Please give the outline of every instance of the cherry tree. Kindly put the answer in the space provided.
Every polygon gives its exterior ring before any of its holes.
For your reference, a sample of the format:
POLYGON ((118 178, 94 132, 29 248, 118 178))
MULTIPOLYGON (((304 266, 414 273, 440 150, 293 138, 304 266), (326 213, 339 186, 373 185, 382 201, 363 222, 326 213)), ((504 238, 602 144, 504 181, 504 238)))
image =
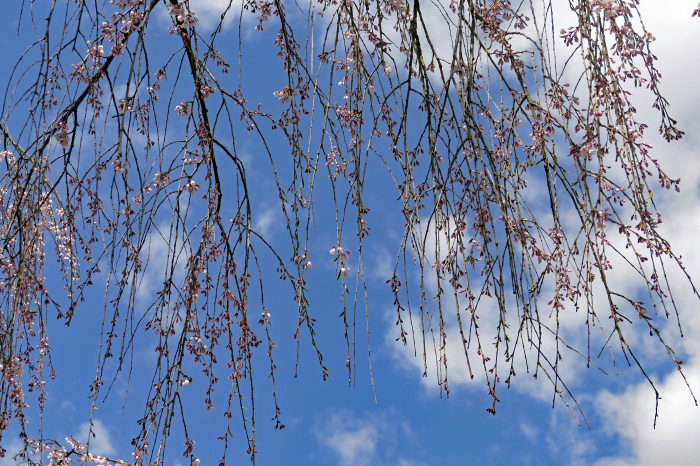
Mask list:
POLYGON ((213 410, 215 386, 230 391, 223 413, 228 424, 221 436, 223 465, 231 435, 245 435, 252 462, 256 454, 253 364, 272 381, 273 427, 284 428, 275 392, 277 338, 291 338, 314 349, 323 380, 333 372, 316 340, 315 302, 308 289, 312 264, 333 260, 345 333, 337 341, 346 348, 348 383, 354 382, 357 331, 369 333, 366 274, 362 255, 376 232, 366 194, 379 190, 390 203, 402 234, 394 245, 393 272, 385 277, 385 293, 393 302, 397 345, 413 345, 426 373, 431 366, 440 392, 449 395, 448 366, 462 363, 489 388, 485 409, 495 414, 500 395, 524 369, 551 382, 553 397, 563 401, 577 420, 586 418, 559 370, 563 351, 574 351, 584 364, 594 364, 599 339, 612 357, 620 353, 646 376, 643 361, 627 336, 642 327, 682 374, 682 363, 667 342, 665 320, 675 320, 682 336, 681 319, 666 272, 669 267, 686 269, 658 230, 662 219, 653 197, 654 189, 680 190, 680 180, 667 175, 644 136, 658 130, 668 142, 684 137, 669 111, 653 51, 655 38, 638 13, 639 0, 535 0, 520 2, 481 0, 312 0, 306 5, 287 1, 237 0, 216 3, 192 0, 22 1, 17 33, 27 42, 7 81, 2 105, 0 169, 0 363, 3 430, 15 423, 26 446, 19 458, 33 464, 164 464, 170 428, 184 429, 186 457, 198 464, 182 407, 181 391, 196 380, 205 386, 204 409, 213 410), (94 403, 106 393, 137 338, 145 338, 158 357, 128 461, 99 457, 75 439, 60 442, 39 437, 24 425, 28 406, 43 411, 53 372, 48 322, 78 320, 97 279, 105 282, 98 362, 88 394, 94 403), (283 215, 286 243, 274 242, 255 222, 262 215, 252 200, 257 189, 238 141, 243 135, 257 138, 283 215), (271 30, 277 33, 264 60, 280 84, 269 88, 258 70, 242 65, 253 36, 271 30), (265 296, 282 285, 290 295, 288 305, 298 314, 295 327, 275 334, 265 296), (576 331, 589 337, 583 348, 570 343, 560 326, 575 312, 586 317, 576 331), (638 121, 635 97, 643 92, 654 95, 657 121, 638 121), (646 291, 647 299, 618 288, 610 278, 613 267, 646 291), (460 354, 448 353, 446 319, 457 319, 460 354), (336 241, 317 247, 316 224, 333 229, 336 241), (384 166, 387 185, 376 186, 367 167, 384 166), (148 253, 155 238, 168 246, 162 258, 148 253), (335 216, 314 206, 331 198, 335 216), (194 362, 202 375, 192 376, 184 367, 194 362), (312 256, 321 247, 330 255, 312 256))

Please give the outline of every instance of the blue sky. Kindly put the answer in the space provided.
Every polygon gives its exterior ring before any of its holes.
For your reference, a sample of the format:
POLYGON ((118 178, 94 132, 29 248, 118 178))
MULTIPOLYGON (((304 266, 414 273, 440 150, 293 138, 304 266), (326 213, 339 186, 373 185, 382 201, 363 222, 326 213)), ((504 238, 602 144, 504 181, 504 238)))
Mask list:
MULTIPOLYGON (((336 244, 334 225, 319 223, 308 247, 313 266, 308 275, 312 317, 317 319, 318 344, 331 375, 325 383, 307 334, 302 333, 298 377, 295 373, 296 342, 291 338, 297 317, 289 287, 268 285, 265 304, 272 314, 272 336, 278 346, 276 388, 284 430, 274 430, 272 392, 262 349, 255 369, 257 464, 380 465, 417 466, 447 464, 584 464, 613 465, 694 464, 696 443, 700 440, 700 414, 684 383, 655 346, 643 344, 644 332, 633 333, 662 396, 658 426, 653 430, 654 393, 635 367, 628 368, 618 353, 617 376, 606 355, 599 359, 606 376, 571 353, 564 353, 566 374, 591 427, 579 426, 559 398, 552 410, 553 389, 544 376, 535 381, 531 374, 519 373, 512 389, 500 391, 496 417, 486 412, 491 402, 483 379, 470 380, 457 350, 449 368, 451 397, 442 397, 430 363, 427 377, 422 377, 422 354, 396 340, 394 300, 385 281, 389 279, 402 229, 393 188, 369 190, 364 201, 373 209, 368 218, 372 228, 364 249, 373 380, 369 376, 364 305, 357 306, 357 356, 353 387, 348 387, 339 286, 328 250, 336 244)), ((682 195, 659 193, 659 203, 666 216, 662 228, 693 277, 700 277, 700 245, 695 241, 700 224, 699 89, 691 85, 700 68, 694 44, 700 43, 699 19, 690 17, 695 0, 675 1, 671 7, 646 1, 640 7, 647 27, 658 39, 653 45, 663 77, 662 90, 687 137, 669 146, 650 130, 647 135, 657 155, 672 177, 682 177, 682 195)), ((56 379, 47 382, 49 397, 43 419, 44 437, 62 439, 69 435, 85 438, 90 414, 89 385, 94 377, 105 280, 99 277, 71 327, 49 321, 56 379)), ((138 433, 137 421, 151 380, 155 359, 152 343, 144 333, 131 352, 132 371, 117 374, 108 398, 96 404, 94 453, 129 460, 131 439, 138 433)), ((286 85, 279 61, 258 58, 269 55, 276 32, 274 17, 263 32, 253 32, 254 21, 245 20, 243 61, 248 101, 260 101, 269 109, 281 108, 272 93, 286 85)), ((254 186, 252 203, 261 214, 254 225, 282 247, 288 239, 259 138, 238 128, 236 145, 254 186)), ((190 432, 202 465, 215 464, 224 450, 218 438, 225 430, 224 410, 204 411, 204 383, 196 379, 182 390, 190 432)), ((697 301, 676 270, 669 272, 684 323, 686 338, 670 337, 670 344, 683 356, 686 376, 696 394, 700 394, 700 318, 697 301)), ((239 415, 235 412, 231 423, 233 436, 226 464, 248 463, 239 415)), ((212 23, 225 0, 191 0, 204 28, 212 23)), ((179 455, 183 432, 173 431, 168 465, 189 466, 189 461, 179 455)), ((649 96, 639 92, 637 103, 641 121, 658 122, 649 96)), ((11 63, 15 61, 27 36, 0 38, 11 63)), ((376 160, 370 163, 368 180, 381 187, 390 181, 383 166, 376 160)), ((237 41, 237 19, 226 23, 220 44, 237 41)), ((329 197, 316 197, 317 219, 333 213, 329 197)), ((10 451, 19 445, 14 427, 3 435, 3 446, 10 451)), ((140 293, 156 290, 159 275, 147 276, 140 293)), ((156 238, 150 249, 155 261, 168 247, 156 238)), ((214 404, 223 407, 228 393, 224 379, 214 404)), ((42 425, 34 407, 30 412, 30 432, 42 425)), ((276 141, 273 151, 284 164, 285 142, 276 141)), ((353 234, 346 234, 345 248, 356 254, 357 245, 353 234)), ((357 261, 353 255, 350 288, 354 290, 357 261)), ((220 50, 235 63, 237 50, 220 50)), ((615 276, 611 278, 623 287, 630 277, 615 276)), ((149 298, 140 295, 136 301, 145 307, 149 298)), ((448 333, 456 331, 454 321, 447 321, 448 333)), ((164 30, 154 41, 170 39, 164 30)), ((154 24, 167 25, 162 14, 154 24)), ((6 457, 0 466, 16 464, 6 457)), ((8 69, 0 74, 6 84, 8 69)))

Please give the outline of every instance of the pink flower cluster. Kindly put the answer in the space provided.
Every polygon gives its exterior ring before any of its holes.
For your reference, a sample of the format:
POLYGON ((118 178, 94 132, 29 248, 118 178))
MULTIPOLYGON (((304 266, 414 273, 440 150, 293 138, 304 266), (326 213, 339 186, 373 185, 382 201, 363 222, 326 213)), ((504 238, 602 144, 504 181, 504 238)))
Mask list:
POLYGON ((201 186, 197 184, 194 180, 190 180, 189 182, 185 183, 181 189, 181 191, 187 191, 191 194, 195 192, 197 190, 201 188, 201 186))
POLYGON ((61 147, 65 148, 70 145, 70 140, 67 132, 68 128, 65 122, 58 120, 54 126, 56 131, 53 137, 57 140, 61 147))
POLYGON ((344 249, 339 245, 332 248, 329 252, 332 256, 337 254, 337 258, 332 261, 340 261, 340 272, 345 278, 350 269, 349 265, 345 264, 351 254, 348 250, 344 249))
POLYGON ((170 182, 170 180, 166 173, 159 172, 155 175, 153 183, 153 187, 157 189, 167 186, 170 182))
POLYGON ((179 27, 193 27, 197 24, 198 20, 195 16, 195 12, 190 11, 189 14, 186 10, 184 3, 180 3, 176 4, 166 3, 168 10, 169 15, 175 17, 179 27))
POLYGON ((191 107, 189 103, 185 101, 182 101, 179 105, 175 107, 175 111, 177 112, 178 116, 189 116, 191 113, 191 107))
POLYGON ((118 173, 123 174, 129 168, 131 168, 131 164, 128 162, 124 163, 121 159, 117 159, 112 162, 113 169, 118 173))
POLYGON ((97 61, 100 57, 104 56, 104 52, 103 47, 102 45, 93 45, 92 41, 87 41, 87 45, 91 48, 88 49, 88 57, 95 61, 97 61))
POLYGON ((87 448, 78 441, 72 437, 65 438, 67 444, 71 447, 70 451, 56 443, 47 443, 43 444, 39 441, 35 441, 30 444, 32 448, 31 455, 37 455, 48 451, 49 466, 60 466, 94 464, 96 466, 127 466, 127 464, 121 460, 114 460, 104 457, 92 454, 87 452, 87 448), (75 462, 71 461, 71 456, 75 456, 75 462))
POLYGON ((273 92, 273 95, 279 99, 280 103, 284 105, 284 104, 291 103, 293 99, 293 95, 294 96, 299 94, 289 86, 287 86, 281 90, 273 92))
POLYGON ((213 94, 217 91, 214 87, 206 85, 203 85, 200 89, 200 94, 201 94, 203 99, 209 98, 210 94, 213 94))

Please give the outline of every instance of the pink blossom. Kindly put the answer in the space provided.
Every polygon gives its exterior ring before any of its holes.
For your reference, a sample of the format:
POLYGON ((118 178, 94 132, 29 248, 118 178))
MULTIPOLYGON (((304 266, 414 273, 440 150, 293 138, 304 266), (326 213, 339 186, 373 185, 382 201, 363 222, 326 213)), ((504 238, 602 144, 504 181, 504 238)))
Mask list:
POLYGON ((200 88, 200 92, 202 96, 203 99, 209 98, 210 94, 214 94, 216 92, 216 88, 207 85, 205 85, 200 88))
POLYGON ((188 181, 190 182, 185 183, 185 185, 180 189, 183 191, 187 191, 191 194, 193 193, 200 188, 202 187, 193 180, 188 181))
POLYGON ((57 131, 54 135, 54 137, 63 148, 70 146, 70 140, 67 133, 67 125, 61 121, 57 121, 54 126, 57 131))
MULTIPOLYGON (((91 47, 88 51, 88 55, 91 59, 96 60, 100 57, 104 56, 103 46, 101 45, 96 45, 91 47)), ((87 44, 90 45, 90 43, 87 44)))
POLYGON ((188 102, 182 100, 181 104, 175 107, 175 111, 177 112, 178 116, 189 116, 191 112, 191 108, 188 102))
POLYGON ((119 159, 117 159, 112 162, 112 165, 114 169, 117 173, 123 174, 126 170, 127 166, 130 167, 130 165, 127 161, 127 164, 125 164, 119 159))
POLYGON ((166 173, 159 172, 155 174, 153 185, 156 189, 167 186, 170 182, 170 180, 166 173))
POLYGON ((273 92, 273 95, 278 98, 281 104, 291 103, 293 96, 299 94, 290 88, 292 87, 288 86, 281 90, 273 92))

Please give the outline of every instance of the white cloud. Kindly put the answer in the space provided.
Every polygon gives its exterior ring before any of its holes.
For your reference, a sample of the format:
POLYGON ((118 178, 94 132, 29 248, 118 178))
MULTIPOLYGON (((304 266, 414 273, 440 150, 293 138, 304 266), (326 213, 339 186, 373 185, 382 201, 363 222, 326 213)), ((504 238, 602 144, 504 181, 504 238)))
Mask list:
POLYGON ((335 453, 339 458, 339 465, 369 465, 377 462, 377 444, 386 433, 387 428, 386 424, 382 419, 370 418, 363 420, 355 418, 349 411, 343 410, 331 415, 324 427, 316 431, 316 435, 319 441, 335 453))
MULTIPOLYGON (((655 430, 653 426, 655 406, 655 398, 652 388, 646 382, 630 387, 624 393, 614 394, 604 391, 598 396, 599 408, 609 430, 620 437, 624 448, 620 455, 601 459, 596 464, 600 466, 619 466, 626 465, 649 466, 663 464, 686 465, 697 464, 698 443, 700 443, 700 408, 694 405, 688 389, 677 371, 674 371, 657 384, 662 397, 659 403, 659 416, 655 430)), ((697 364, 685 370, 688 381, 696 392, 700 387, 700 369, 697 364)))
MULTIPOLYGON (((653 428, 655 404, 654 391, 646 380, 631 386, 619 393, 601 392, 596 405, 610 432, 619 436, 626 448, 619 455, 602 459, 598 465, 613 465, 696 464, 697 443, 700 439, 700 408, 695 406, 687 386, 676 370, 672 370, 660 380, 652 376, 662 398, 659 402, 659 417, 656 429, 653 428)), ((700 279, 700 245, 697 241, 697 233, 700 229, 700 197, 698 191, 699 160, 694 160, 687 164, 694 168, 684 170, 690 179, 683 185, 684 195, 669 196, 661 203, 665 215, 664 232, 677 254, 690 259, 684 262, 692 278, 700 279)), ((700 315, 691 311, 697 309, 698 301, 680 270, 673 268, 668 270, 668 278, 674 289, 674 298, 679 310, 685 336, 680 338, 675 321, 676 317, 672 314, 665 326, 668 328, 666 341, 676 352, 676 358, 684 360, 684 372, 693 391, 698 395, 700 390, 700 315)), ((693 151, 687 141, 676 154, 679 159, 687 161, 693 151)), ((658 348, 658 342, 649 337, 645 346, 653 345, 658 348)), ((666 368, 672 367, 668 356, 664 355, 667 362, 666 368)), ((666 320, 659 316, 657 320, 666 320)))
POLYGON ((68 411, 75 412, 76 409, 74 404, 69 400, 64 400, 61 404, 59 408, 61 411, 68 410, 68 411))
POLYGON ((235 20, 239 20, 242 1, 238 0, 190 0, 190 9, 195 13, 195 17, 199 20, 199 27, 209 30, 217 27, 221 21, 221 14, 226 14, 222 24, 224 28, 230 25, 235 20))
MULTIPOLYGON (((390 325, 385 336, 386 343, 390 348, 395 361, 416 377, 426 372, 427 376, 420 379, 428 394, 434 396, 439 395, 438 382, 444 379, 446 373, 451 395, 465 389, 485 394, 481 399, 486 404, 489 399, 486 395, 486 376, 493 385, 493 375, 487 372, 499 357, 498 372, 501 382, 497 388, 503 395, 506 388, 503 383, 508 376, 510 362, 504 362, 505 340, 503 330, 497 331, 500 319, 504 319, 509 328, 510 352, 518 330, 521 316, 514 299, 509 296, 504 296, 506 312, 501 316, 497 299, 481 295, 476 309, 478 330, 472 325, 470 313, 465 310, 466 301, 459 295, 459 306, 464 337, 467 341, 470 370, 467 360, 457 317, 457 304, 452 296, 443 297, 442 310, 446 343, 443 354, 447 356, 448 363, 446 372, 443 365, 438 363, 436 353, 440 345, 438 311, 432 308, 438 305, 429 298, 437 294, 437 285, 434 274, 428 273, 425 280, 429 309, 424 313, 425 329, 425 359, 424 363, 420 309, 413 303, 413 322, 415 329, 415 350, 410 329, 409 319, 405 312, 402 317, 408 332, 408 346, 396 341, 398 330, 395 324, 397 318, 395 308, 387 309, 386 320, 390 325), (497 354, 492 343, 500 336, 502 340, 497 354), (490 359, 485 370, 481 354, 490 359)), ((516 375, 512 379, 512 388, 546 402, 551 402, 554 391, 552 384, 541 368, 536 379, 527 375, 534 375, 538 349, 554 364, 557 342, 553 335, 546 330, 542 331, 541 345, 538 338, 530 329, 519 338, 526 338, 524 347, 516 351, 513 368, 516 375), (527 340, 529 334, 533 340, 532 346, 527 340)), ((559 324, 560 336, 573 347, 579 349, 586 347, 588 336, 585 330, 586 311, 574 312, 571 306, 563 312, 559 324)), ((558 364, 557 373, 570 389, 585 380, 586 358, 560 345, 561 359, 558 364)), ((454 228, 451 224, 437 239, 431 230, 426 236, 426 252, 435 251, 435 245, 439 240, 442 258, 449 249, 445 236, 454 228)), ((544 300, 539 309, 541 321, 551 329, 556 328, 556 315, 549 316, 550 308, 544 300)), ((478 290, 484 281, 477 274, 468 276, 473 290, 478 290)), ((602 334, 591 334, 592 346, 603 345, 605 338, 602 334)), ((550 376, 554 377, 554 371, 542 357, 540 361, 550 376)), ((551 296, 551 286, 544 286, 541 296, 551 296)), ((587 375, 597 376, 600 371, 592 365, 587 375)), ((434 256, 428 256, 425 262, 434 263, 434 256)), ((568 403, 572 401, 559 383, 568 403)), ((405 296, 399 296, 405 308, 405 296)))
MULTIPOLYGON (((23 444, 20 440, 13 439, 8 442, 6 441, 9 435, 3 435, 3 442, 1 446, 6 450, 5 457, 0 459, 0 466, 15 466, 19 463, 13 457, 23 449, 23 444)), ((5 434, 9 434, 6 431, 5 434)))
POLYGON ((157 228, 153 228, 143 246, 140 257, 144 258, 145 265, 144 270, 137 278, 137 294, 136 298, 140 304, 150 304, 154 299, 157 292, 162 290, 167 276, 173 268, 173 286, 180 286, 186 275, 185 267, 189 257, 189 250, 183 246, 182 239, 178 237, 177 250, 173 250, 170 241, 175 231, 167 224, 162 224, 157 228))
MULTIPOLYGON (((700 118, 697 103, 700 99, 700 88, 691 84, 693 77, 700 73, 700 63, 697 50, 687 45, 700 42, 700 31, 697 27, 697 19, 690 16, 697 3, 693 0, 676 1, 672 8, 653 2, 643 3, 639 6, 647 27, 658 39, 652 45, 652 50, 659 58, 659 66, 662 73, 661 90, 671 104, 670 111, 687 135, 683 141, 669 145, 656 137, 654 154, 671 177, 682 177, 681 194, 663 193, 658 200, 664 221, 661 230, 676 252, 684 257, 684 264, 692 278, 700 279, 700 245, 697 240, 700 227, 700 159, 698 153, 700 118)), ((655 405, 654 393, 647 380, 628 387, 619 393, 601 392, 598 397, 598 408, 610 432, 619 436, 625 448, 619 455, 600 459, 599 465, 697 464, 697 445, 700 440, 700 408, 696 407, 685 383, 676 370, 671 371, 659 380, 652 376, 661 396, 657 426, 653 428, 655 405)), ((677 330, 670 332, 667 341, 678 353, 685 354, 684 372, 697 397, 700 387, 700 314, 688 312, 697 309, 698 301, 680 270, 673 268, 667 273, 674 290, 674 298, 679 309, 685 337, 681 339, 677 330)), ((676 326, 673 314, 667 325, 670 329, 676 326)), ((652 117, 651 110, 645 109, 652 117)))
POLYGON ((428 463, 427 463, 420 461, 403 459, 399 459, 398 466, 429 466, 428 463))
POLYGON ((359 417, 347 410, 328 411, 323 421, 319 422, 314 428, 314 432, 319 442, 333 452, 337 458, 339 466, 350 466, 379 465, 388 464, 404 466, 422 466, 426 464, 412 459, 400 458, 396 459, 395 449, 400 435, 412 437, 412 432, 409 426, 398 414, 391 412, 383 412, 379 414, 370 414, 359 417))
POLYGON ((268 207, 257 209, 257 213, 253 218, 253 229, 260 234, 263 238, 267 238, 273 232, 275 228, 281 221, 281 213, 276 205, 276 208, 268 207))
POLYGON ((539 430, 535 427, 524 421, 521 421, 520 426, 521 431, 525 436, 531 443, 535 443, 539 436, 539 430))
POLYGON ((110 431, 100 419, 93 419, 92 434, 94 435, 90 435, 90 423, 86 422, 80 425, 76 437, 84 446, 87 442, 89 436, 89 449, 91 454, 103 456, 112 456, 116 454, 116 450, 112 444, 110 431))
POLYGON ((595 444, 591 436, 580 435, 576 432, 586 428, 572 423, 570 417, 560 409, 559 413, 552 412, 549 428, 544 438, 545 439, 549 455, 560 464, 566 464, 572 466, 581 466, 590 464, 590 457, 595 454, 596 448, 595 444))
POLYGON ((391 279, 394 273, 394 268, 396 256, 392 256, 387 248, 383 246, 376 246, 370 250, 369 259, 370 257, 369 265, 366 269, 369 277, 379 280, 383 283, 385 281, 391 279))
MULTIPOLYGON (((650 180, 655 202, 663 216, 660 232, 684 259, 684 264, 691 277, 700 280, 700 243, 697 239, 700 228, 700 140, 700 112, 697 107, 700 97, 700 87, 691 85, 693 78, 700 74, 700 61, 697 49, 688 45, 700 43, 700 32, 696 19, 689 16, 697 5, 697 0, 683 0, 673 4, 673 9, 660 2, 643 2, 640 8, 646 29, 658 38, 651 46, 662 74, 660 91, 669 99, 671 116, 679 120, 679 125, 687 134, 683 141, 668 144, 656 134, 660 117, 658 111, 651 108, 653 97, 648 90, 635 90, 634 99, 638 120, 650 125, 644 139, 655 145, 651 157, 659 159, 662 167, 672 178, 682 177, 681 194, 661 190, 654 180, 650 180)), ((618 394, 603 390, 594 397, 596 409, 605 422, 609 434, 618 436, 626 447, 619 455, 599 460, 600 465, 696 464, 697 443, 700 438, 700 409, 695 406, 684 381, 674 369, 663 347, 638 325, 633 325, 626 337, 637 353, 658 371, 658 361, 665 360, 664 370, 672 373, 655 380, 662 397, 657 428, 653 430, 654 394, 647 381, 631 384, 618 394)), ((694 312, 698 303, 683 273, 670 261, 666 261, 666 273, 673 289, 686 337, 680 338, 674 314, 667 320, 660 314, 654 317, 657 324, 664 328, 666 342, 678 352, 677 358, 685 360, 684 371, 696 395, 700 394, 700 314, 694 312)), ((483 388, 483 368, 480 380, 469 378, 457 325, 447 321, 448 374, 452 389, 463 387, 483 388)), ((395 311, 386 313, 392 320, 386 339, 398 364, 412 369, 413 376, 424 371, 420 347, 416 358, 412 346, 404 347, 395 341, 395 311)), ((531 441, 539 435, 548 440, 551 455, 562 454, 561 438, 575 438, 554 431, 567 428, 567 423, 576 428, 569 418, 541 435, 528 424, 520 424, 523 435, 531 441)), ((514 388, 536 398, 552 400, 552 387, 529 378, 516 381, 514 388)), ((569 364, 573 361, 586 362, 581 357, 565 354, 565 379, 581 381, 594 375, 583 370, 586 364, 569 364)), ((634 295, 637 289, 623 267, 617 267, 609 278, 614 287, 634 295)), ((493 335, 489 334, 498 312, 487 305, 479 312, 482 340, 491 342, 493 335)), ((436 395, 436 366, 430 346, 428 352, 428 377, 420 380, 436 395)), ((570 445, 565 446, 574 453, 568 461, 575 464, 592 444, 578 442, 570 445)), ((568 330, 580 326, 580 316, 572 313, 561 320, 565 335, 574 335, 568 330)), ((592 395, 578 390, 577 394, 587 398, 592 395)), ((475 359, 469 351, 473 369, 475 359)), ((446 311, 454 313, 454 304, 446 311)), ((572 68, 566 76, 576 74, 572 68)))

